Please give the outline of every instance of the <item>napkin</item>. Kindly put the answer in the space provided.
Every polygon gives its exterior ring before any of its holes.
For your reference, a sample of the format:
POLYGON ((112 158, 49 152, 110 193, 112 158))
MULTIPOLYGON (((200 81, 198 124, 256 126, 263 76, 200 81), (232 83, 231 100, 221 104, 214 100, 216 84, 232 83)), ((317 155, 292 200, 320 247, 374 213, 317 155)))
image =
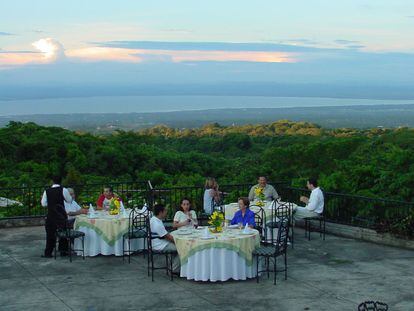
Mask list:
POLYGON ((124 206, 122 200, 120 203, 120 212, 122 216, 122 217, 126 218, 129 217, 129 216, 124 206))
POLYGON ((203 232, 203 236, 204 238, 208 238, 210 236, 209 229, 208 227, 205 227, 203 232))
POLYGON ((243 233, 250 233, 250 227, 249 229, 248 224, 247 222, 243 230, 243 233))
POLYGON ((89 218, 93 218, 95 215, 95 211, 91 203, 89 206, 88 214, 89 218))

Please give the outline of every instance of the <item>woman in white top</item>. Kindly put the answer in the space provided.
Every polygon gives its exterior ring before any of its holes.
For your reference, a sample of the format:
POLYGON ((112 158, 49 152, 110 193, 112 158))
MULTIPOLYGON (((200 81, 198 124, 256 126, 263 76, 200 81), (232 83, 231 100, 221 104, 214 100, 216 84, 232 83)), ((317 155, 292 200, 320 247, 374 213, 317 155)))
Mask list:
POLYGON ((197 216, 194 210, 190 210, 191 204, 189 199, 185 198, 183 198, 180 204, 181 210, 176 212, 175 216, 174 217, 173 228, 177 228, 175 229, 187 227, 191 228, 198 225, 197 218, 197 216))
POLYGON ((213 212, 213 200, 216 202, 220 202, 220 194, 218 190, 218 184, 214 178, 211 177, 207 178, 205 185, 204 200, 204 202, 203 207, 204 211, 207 215, 211 215, 213 212))

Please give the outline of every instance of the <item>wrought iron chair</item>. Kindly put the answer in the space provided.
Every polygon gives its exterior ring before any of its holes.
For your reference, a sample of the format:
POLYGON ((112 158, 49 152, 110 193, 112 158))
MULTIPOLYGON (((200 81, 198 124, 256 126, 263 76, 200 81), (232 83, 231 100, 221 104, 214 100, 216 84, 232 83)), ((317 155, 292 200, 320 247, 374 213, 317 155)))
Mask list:
POLYGON ((254 212, 255 217, 255 221, 256 225, 254 229, 258 230, 261 238, 261 241, 264 241, 266 232, 265 233, 264 218, 264 212, 263 208, 257 205, 252 205, 248 208, 254 212))
POLYGON ((141 212, 135 209, 132 209, 129 215, 128 224, 128 231, 123 236, 122 240, 123 240, 122 244, 123 254, 123 262, 125 259, 125 255, 128 254, 128 263, 130 263, 131 254, 136 253, 143 253, 145 257, 146 250, 147 230, 147 220, 149 216, 149 211, 141 212), (143 239, 144 244, 143 249, 135 251, 131 251, 131 240, 135 240, 137 239, 143 239), (128 244, 128 249, 125 251, 125 240, 128 244))
POLYGON ((277 229, 279 227, 279 223, 281 218, 287 218, 289 222, 289 238, 293 249, 294 241, 294 236, 293 221, 292 214, 293 204, 288 202, 279 202, 275 200, 272 204, 271 213, 269 219, 266 219, 266 236, 268 236, 270 231, 270 236, 271 236, 270 240, 275 240, 274 233, 274 229, 277 229))
POLYGON ((312 217, 308 217, 304 218, 305 232, 305 238, 306 236, 310 242, 311 236, 312 226, 312 221, 319 221, 319 225, 318 232, 320 233, 320 237, 323 237, 323 240, 325 240, 326 224, 325 214, 326 200, 325 192, 322 190, 323 195, 324 199, 324 209, 321 215, 312 217))
POLYGON ((165 250, 154 250, 152 247, 152 240, 159 237, 152 234, 149 217, 147 220, 147 231, 148 233, 147 238, 148 256, 147 263, 147 267, 148 277, 151 274, 152 281, 154 281, 154 270, 166 270, 166 274, 170 276, 171 281, 173 281, 173 258, 177 255, 177 251, 165 250), (166 261, 166 265, 162 267, 154 267, 154 255, 158 255, 165 256, 166 261))
MULTIPOLYGON (((82 252, 82 256, 83 260, 85 259, 84 248, 84 241, 85 233, 81 231, 75 230, 72 227, 69 223, 67 219, 66 218, 63 228, 58 228, 56 231, 56 244, 54 250, 54 257, 56 260, 57 247, 57 243, 61 240, 66 240, 68 245, 68 251, 70 262, 72 262, 72 252, 82 252), (73 241, 78 238, 80 238, 82 242, 82 249, 76 249, 72 248, 72 241, 75 242, 73 241)), ((62 205, 61 208, 65 208, 62 205)))
POLYGON ((213 213, 214 211, 218 211, 224 214, 225 214, 225 210, 223 201, 220 197, 220 202, 215 202, 217 201, 213 198, 212 199, 212 203, 211 203, 213 213))
POLYGON ((274 283, 276 286, 276 278, 277 272, 284 272, 286 281, 287 277, 287 245, 289 229, 289 217, 280 217, 278 224, 278 232, 277 237, 275 241, 270 241, 270 243, 266 245, 262 245, 253 251, 253 255, 256 260, 256 278, 259 283, 259 273, 263 272, 267 272, 269 278, 269 272, 274 271, 274 283), (284 269, 277 270, 277 258, 284 255, 284 269), (259 270, 259 264, 262 257, 265 261, 265 270, 259 270), (273 260, 273 270, 270 269, 270 260, 273 260))
POLYGON ((360 303, 358 307, 358 311, 387 311, 388 309, 388 305, 382 302, 376 301, 377 302, 371 301, 367 301, 360 303))
POLYGON ((304 218, 305 232, 305 237, 307 237, 309 241, 311 240, 312 222, 313 221, 319 221, 319 226, 318 230, 320 234, 320 237, 323 237, 323 240, 325 240, 326 222, 325 217, 323 212, 320 216, 308 217, 304 218))

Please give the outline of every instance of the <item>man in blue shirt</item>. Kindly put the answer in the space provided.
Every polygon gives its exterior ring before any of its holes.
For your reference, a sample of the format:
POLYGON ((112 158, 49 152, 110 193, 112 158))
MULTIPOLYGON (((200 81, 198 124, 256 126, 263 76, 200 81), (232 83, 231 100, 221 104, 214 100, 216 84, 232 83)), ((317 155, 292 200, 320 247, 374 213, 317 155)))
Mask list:
POLYGON ((250 199, 242 197, 244 198, 239 198, 238 202, 239 206, 239 211, 237 211, 234 215, 233 219, 231 221, 231 225, 233 225, 241 223, 242 223, 244 227, 247 223, 249 227, 254 228, 256 225, 255 220, 255 216, 254 212, 249 209, 249 200, 250 199))

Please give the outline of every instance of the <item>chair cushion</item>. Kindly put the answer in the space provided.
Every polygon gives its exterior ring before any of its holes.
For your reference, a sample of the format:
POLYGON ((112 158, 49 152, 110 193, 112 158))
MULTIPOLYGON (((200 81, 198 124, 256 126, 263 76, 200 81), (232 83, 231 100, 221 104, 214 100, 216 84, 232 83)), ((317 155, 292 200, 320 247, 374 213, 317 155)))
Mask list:
POLYGON ((124 236, 124 238, 134 239, 141 238, 145 238, 147 235, 145 231, 141 230, 134 230, 130 232, 126 232, 123 236, 124 236))
POLYGON ((72 230, 61 230, 57 231, 57 236, 60 238, 78 238, 86 235, 85 234, 85 233, 80 231, 74 230, 70 229, 72 230))
POLYGON ((275 247, 273 246, 260 246, 253 251, 253 255, 264 256, 271 256, 275 254, 275 247))

